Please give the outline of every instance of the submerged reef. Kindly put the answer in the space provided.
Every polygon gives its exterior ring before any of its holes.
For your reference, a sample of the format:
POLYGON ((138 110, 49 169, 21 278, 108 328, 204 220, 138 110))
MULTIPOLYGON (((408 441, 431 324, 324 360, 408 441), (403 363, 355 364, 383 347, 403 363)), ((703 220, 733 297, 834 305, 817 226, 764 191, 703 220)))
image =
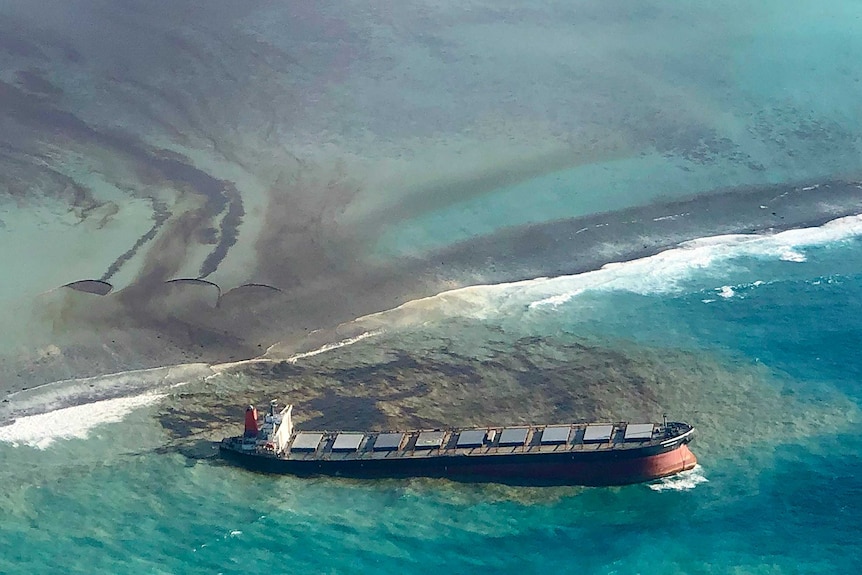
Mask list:
POLYGON ((513 338, 489 325, 460 323, 439 331, 424 329, 370 338, 345 347, 295 361, 254 362, 237 366, 171 392, 159 406, 159 422, 170 435, 173 448, 187 450, 203 442, 203 453, 211 453, 205 444, 240 432, 245 405, 252 404, 265 411, 271 399, 295 405, 294 420, 298 428, 329 430, 383 430, 594 421, 660 421, 663 413, 703 428, 698 437, 699 447, 726 458, 742 445, 772 437, 786 440, 816 432, 825 420, 848 421, 858 419, 858 410, 841 393, 828 392, 829 404, 823 402, 824 395, 798 396, 784 394, 784 382, 765 366, 734 362, 731 358, 706 353, 648 347, 623 341, 596 342, 570 336, 513 338), (732 447, 721 431, 728 428, 751 430, 751 434, 735 438, 732 447))

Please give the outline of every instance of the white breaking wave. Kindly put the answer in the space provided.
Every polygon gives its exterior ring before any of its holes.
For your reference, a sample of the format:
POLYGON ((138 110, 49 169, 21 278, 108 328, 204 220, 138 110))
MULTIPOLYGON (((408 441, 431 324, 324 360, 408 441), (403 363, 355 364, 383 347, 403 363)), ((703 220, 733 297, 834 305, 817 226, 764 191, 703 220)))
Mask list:
POLYGON ((0 410, 0 421, 12 421, 8 425, 0 426, 0 441, 43 449, 60 439, 85 438, 94 427, 109 423, 117 423, 134 410, 154 403, 165 396, 165 391, 213 373, 208 364, 196 363, 122 372, 100 376, 51 382, 34 388, 10 394, 0 410))
POLYGON ((226 370, 247 365, 267 363, 276 363, 279 361, 285 361, 289 363, 295 363, 301 359, 318 355, 326 352, 353 344, 368 338, 377 336, 383 333, 382 329, 367 331, 353 337, 344 339, 336 342, 328 343, 310 351, 295 353, 284 359, 278 359, 279 353, 279 348, 283 346, 281 342, 274 344, 268 348, 264 355, 251 359, 211 365, 213 374, 206 377, 207 380, 216 377, 226 370))
POLYGON ((544 306, 550 306, 555 307, 567 303, 573 298, 582 293, 585 290, 576 290, 562 294, 553 296, 537 301, 531 302, 528 307, 531 309, 544 306))
POLYGON ((805 262, 807 259, 805 255, 799 252, 792 250, 787 250, 781 254, 779 259, 784 260, 782 261, 799 262, 797 263, 805 262))
MULTIPOLYGON (((545 277, 499 284, 471 286, 445 291, 432 296, 409 301, 396 308, 355 319, 353 323, 372 329, 394 326, 415 324, 446 317, 470 317, 480 320, 510 313, 514 309, 530 309, 555 308, 586 292, 593 291, 625 291, 645 295, 679 292, 680 284, 699 271, 710 270, 721 273, 717 265, 742 257, 753 257, 796 262, 806 261, 801 248, 816 246, 862 236, 862 215, 838 218, 819 227, 788 230, 770 235, 758 234, 737 234, 706 237, 684 242, 675 247, 645 258, 607 264, 600 269, 579 274, 549 278, 545 277)), ((732 295, 728 290, 718 295, 732 295)))
MULTIPOLYGON (((728 299, 736 296, 739 290, 750 290, 767 284, 763 280, 758 280, 751 283, 745 283, 733 286, 727 285, 715 289, 714 291, 722 298, 728 299)), ((711 303, 717 301, 713 298, 701 299, 702 303, 711 303)))
POLYGON ((374 336, 380 335, 384 331, 379 329, 362 333, 354 337, 345 339, 340 341, 324 345, 314 350, 293 355, 285 360, 290 363, 295 363, 301 359, 314 356, 336 349, 344 347, 374 336))
POLYGON ((729 298, 734 297, 735 293, 734 289, 730 286, 723 286, 717 290, 719 296, 723 298, 729 298))
POLYGON ((708 482, 708 479, 704 476, 702 467, 698 464, 693 469, 679 473, 675 475, 658 480, 647 485, 650 489, 657 492, 668 491, 687 491, 693 489, 698 485, 708 482))
POLYGON ((58 439, 86 438, 92 429, 100 425, 119 422, 128 414, 137 409, 153 404, 165 395, 161 394, 148 393, 137 396, 109 399, 87 404, 64 408, 46 413, 19 418, 9 425, 0 427, 0 441, 10 443, 16 446, 25 445, 41 449, 46 448, 58 439))
POLYGON ((685 213, 682 213, 653 218, 652 222, 658 222, 662 221, 673 220, 690 215, 690 211, 685 213))
MULTIPOLYGON (((10 402, 0 412, 0 416, 14 420, 11 424, 0 427, 0 441, 20 445, 27 445, 43 449, 59 439, 85 438, 94 427, 104 424, 119 422, 135 409, 152 404, 165 396, 160 390, 167 390, 184 385, 195 379, 209 379, 228 368, 244 364, 275 361, 268 358, 257 358, 252 360, 212 365, 197 363, 123 372, 93 377, 58 381, 8 395, 10 402)), ((317 355, 381 334, 382 330, 363 332, 354 337, 328 344, 311 351, 295 354, 286 360, 292 363, 303 358, 317 355)))
POLYGON ((134 396, 158 389, 171 388, 214 373, 208 364, 194 363, 138 370, 133 370, 92 377, 56 381, 7 395, 10 402, 0 409, 0 419, 34 415, 81 404, 97 402, 102 400, 134 396))
POLYGON ((819 227, 788 230, 772 235, 740 234, 706 237, 685 242, 676 247, 645 258, 630 261, 610 263, 595 271, 541 281, 528 288, 545 287, 557 292, 544 295, 533 302, 554 302, 558 294, 581 293, 586 290, 621 290, 645 294, 674 292, 679 281, 689 278, 692 273, 741 257, 771 258, 792 262, 806 262, 806 256, 799 249, 845 240, 862 235, 862 216, 848 216, 831 221, 819 227), (553 288, 566 288, 557 291, 553 288))

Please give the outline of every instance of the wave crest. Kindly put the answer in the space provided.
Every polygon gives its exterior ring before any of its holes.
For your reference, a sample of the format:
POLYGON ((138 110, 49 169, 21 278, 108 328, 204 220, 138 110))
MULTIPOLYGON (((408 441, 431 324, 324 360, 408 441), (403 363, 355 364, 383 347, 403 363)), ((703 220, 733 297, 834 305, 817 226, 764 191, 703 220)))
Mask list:
POLYGON ((57 440, 78 438, 85 439, 93 428, 108 423, 117 423, 134 410, 153 404, 163 397, 163 394, 146 393, 138 396, 117 398, 64 408, 44 413, 19 418, 9 425, 0 427, 0 441, 10 443, 15 446, 25 445, 44 450, 57 440))
POLYGON ((709 481, 703 473, 703 469, 699 464, 690 470, 681 472, 675 475, 661 479, 653 483, 647 484, 650 489, 657 492, 670 491, 688 491, 693 489, 699 485, 709 481))

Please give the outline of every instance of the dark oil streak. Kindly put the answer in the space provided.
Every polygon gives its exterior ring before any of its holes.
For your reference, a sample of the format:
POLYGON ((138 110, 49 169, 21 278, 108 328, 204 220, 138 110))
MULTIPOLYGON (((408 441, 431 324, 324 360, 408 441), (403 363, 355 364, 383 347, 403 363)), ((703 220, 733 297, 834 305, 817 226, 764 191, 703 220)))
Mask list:
POLYGON ((149 230, 136 241, 134 245, 115 260, 108 268, 100 279, 102 281, 107 281, 120 270, 123 265, 131 259, 140 248, 146 243, 154 239, 158 231, 169 218, 171 215, 164 202, 152 198, 154 224, 149 230))
POLYGON ((233 184, 226 183, 225 192, 229 197, 228 209, 220 224, 220 238, 214 250, 205 259, 200 269, 200 276, 205 277, 213 273, 226 256, 228 251, 238 240, 238 229, 245 213, 241 197, 233 184))
MULTIPOLYGON (((238 227, 244 215, 244 209, 236 188, 231 182, 218 179, 193 166, 185 156, 168 150, 151 149, 144 143, 129 135, 112 132, 98 131, 71 113, 49 106, 10 84, 0 81, 0 103, 5 109, 5 114, 28 124, 34 124, 50 133, 57 133, 59 129, 68 137, 85 141, 90 141, 125 154, 142 166, 154 171, 162 178, 198 194, 207 199, 201 211, 202 220, 213 220, 227 208, 228 212, 223 219, 221 238, 216 248, 206 259, 201 269, 201 276, 212 274, 225 257, 228 249, 237 242, 238 227)), ((110 266, 102 278, 109 278, 119 270, 118 264, 127 261, 142 244, 152 238, 153 229, 138 240, 133 248, 110 266)), ((168 219, 160 215, 157 209, 155 231, 168 219)))
MULTIPOLYGON (((90 188, 82 185, 69 176, 50 167, 46 161, 37 162, 33 160, 33 156, 21 153, 7 144, 0 144, 0 158, 10 164, 14 164, 20 167, 34 169, 41 175, 46 176, 51 179, 51 183, 63 189, 55 195, 61 199, 67 199, 72 209, 81 221, 87 218, 94 209, 109 202, 100 202, 95 199, 90 188)), ((15 178, 6 177, 5 181, 11 181, 15 178)), ((10 191, 11 195, 16 195, 10 191)))

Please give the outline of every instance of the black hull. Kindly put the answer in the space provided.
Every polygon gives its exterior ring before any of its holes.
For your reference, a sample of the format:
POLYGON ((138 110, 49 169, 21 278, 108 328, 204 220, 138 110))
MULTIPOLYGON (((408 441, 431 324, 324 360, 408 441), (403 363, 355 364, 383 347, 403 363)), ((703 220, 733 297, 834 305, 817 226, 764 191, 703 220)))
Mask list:
POLYGON ((688 438, 680 438, 665 445, 649 445, 638 448, 573 451, 553 453, 523 453, 472 455, 436 455, 421 457, 402 457, 337 460, 323 458, 295 459, 252 452, 244 452, 228 440, 219 446, 222 457, 254 471, 275 474, 286 474, 303 477, 328 476, 362 479, 427 477, 469 482, 489 482, 519 485, 616 485, 636 483, 671 475, 694 467, 696 459, 687 446, 688 438))

